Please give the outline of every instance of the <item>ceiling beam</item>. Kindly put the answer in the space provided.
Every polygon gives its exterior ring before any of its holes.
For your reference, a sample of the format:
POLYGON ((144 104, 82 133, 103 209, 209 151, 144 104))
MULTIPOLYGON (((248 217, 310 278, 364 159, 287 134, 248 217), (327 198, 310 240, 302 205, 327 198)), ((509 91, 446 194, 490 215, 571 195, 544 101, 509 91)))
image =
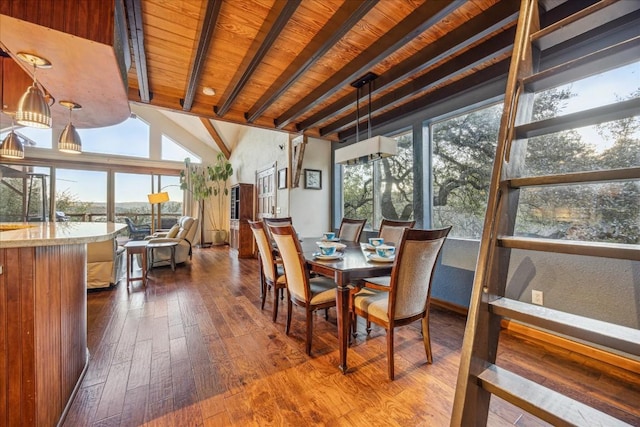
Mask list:
POLYGON ((336 91, 368 71, 374 66, 414 39, 460 6, 460 2, 448 0, 446 1, 427 1, 420 6, 391 29, 372 46, 350 61, 330 78, 323 83, 277 118, 275 122, 276 128, 281 129, 335 93, 336 91))
POLYGON ((355 25, 359 21, 377 4, 378 0, 369 0, 365 1, 346 1, 323 27, 311 40, 305 48, 276 80, 255 104, 251 110, 244 115, 249 123, 255 120, 281 96, 355 25))
POLYGON ((208 0, 206 3, 206 8, 199 34, 196 40, 196 47, 194 55, 187 80, 187 85, 184 98, 181 102, 183 111, 190 111, 192 107, 197 88, 204 65, 208 51, 210 42, 214 31, 219 14, 220 8, 222 4, 222 0, 208 0))
MULTIPOLYGON (((418 98, 399 107, 390 110, 372 119, 371 126, 373 128, 382 126, 401 119, 426 108, 435 103, 439 103, 451 97, 458 96, 471 88, 505 76, 508 72, 510 60, 511 59, 507 58, 480 71, 474 73, 449 85, 418 98)), ((355 125, 347 130, 338 134, 339 140, 343 141, 355 136, 355 125)))
POLYGON ((231 153, 227 146, 224 142, 222 138, 213 126, 210 120, 211 119, 200 117, 200 119, 208 133, 214 140, 219 149, 223 153, 227 160, 231 157, 231 153))
MULTIPOLYGON (((466 22, 459 28, 439 38, 384 73, 375 81, 372 94, 380 92, 420 73, 458 51, 463 50, 503 28, 516 23, 519 7, 518 2, 500 2, 466 22)), ((355 106, 355 96, 345 96, 296 124, 298 130, 302 132, 328 119, 334 119, 347 112, 352 111, 355 106)), ((361 99, 368 95, 364 92, 361 99)))
MULTIPOLYGON (((371 114, 394 104, 399 105, 422 92, 448 81, 454 81, 471 70, 484 68, 502 57, 510 56, 512 51, 515 37, 515 26, 480 44, 451 60, 446 62, 424 74, 385 94, 371 103, 371 114)), ((350 126, 355 124, 355 118, 347 115, 320 129, 321 136, 338 132, 350 126)))
POLYGON ((126 5, 129 30, 137 76, 138 84, 138 89, 140 93, 141 102, 150 103, 151 95, 149 85, 145 50, 144 45, 143 17, 141 4, 141 0, 126 0, 126 5))
POLYGON ((225 100, 221 107, 215 109, 216 114, 222 118, 228 111, 263 59, 299 5, 302 0, 288 0, 283 2, 276 2, 265 22, 266 25, 272 22, 271 16, 277 13, 277 17, 256 52, 252 55, 251 60, 236 83, 232 85, 231 93, 225 97, 225 100))

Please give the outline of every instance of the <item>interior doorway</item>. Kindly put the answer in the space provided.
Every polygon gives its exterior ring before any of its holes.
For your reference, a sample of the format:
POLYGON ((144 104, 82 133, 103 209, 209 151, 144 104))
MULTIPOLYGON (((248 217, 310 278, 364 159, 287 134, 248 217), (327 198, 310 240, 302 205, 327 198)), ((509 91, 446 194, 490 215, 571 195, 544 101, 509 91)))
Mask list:
POLYGON ((277 195, 275 173, 277 164, 273 163, 262 169, 256 170, 256 184, 255 182, 257 197, 257 208, 256 217, 258 221, 264 218, 276 217, 277 195))

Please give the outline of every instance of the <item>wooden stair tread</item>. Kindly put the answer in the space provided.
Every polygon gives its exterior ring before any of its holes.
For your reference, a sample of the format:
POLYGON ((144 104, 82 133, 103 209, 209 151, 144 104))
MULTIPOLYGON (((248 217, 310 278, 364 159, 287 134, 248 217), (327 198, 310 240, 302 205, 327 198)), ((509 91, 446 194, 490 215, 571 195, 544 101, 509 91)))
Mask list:
POLYGON ((592 183, 596 183, 640 179, 640 167, 626 168, 580 172, 576 172, 560 174, 515 178, 502 181, 501 184, 506 185, 511 188, 517 188, 535 186, 566 185, 567 184, 592 183))
POLYGON ((605 426, 610 427, 630 425, 577 401, 495 365, 491 364, 478 376, 483 388, 507 401, 556 426, 588 426, 605 426))
POLYGON ((640 261, 640 245, 616 243, 550 239, 546 238, 518 237, 508 236, 498 236, 497 243, 502 247, 507 248, 568 254, 632 260, 636 261, 640 261))
POLYGON ((571 338, 575 338, 589 342, 620 352, 626 353, 632 356, 640 357, 640 330, 560 311, 503 297, 489 302, 490 310, 495 314, 565 335, 571 338))

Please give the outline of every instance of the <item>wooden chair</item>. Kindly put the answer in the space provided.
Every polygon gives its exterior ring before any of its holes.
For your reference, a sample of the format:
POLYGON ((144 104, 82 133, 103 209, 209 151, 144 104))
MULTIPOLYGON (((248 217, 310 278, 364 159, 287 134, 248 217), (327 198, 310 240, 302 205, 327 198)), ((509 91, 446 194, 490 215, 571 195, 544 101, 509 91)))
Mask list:
POLYGON ((413 228, 415 224, 415 220, 408 221, 404 221, 383 219, 381 223, 378 237, 383 238, 386 245, 387 244, 391 244, 397 247, 403 234, 405 228, 413 228))
POLYGON ((265 230, 269 239, 269 243, 273 243, 273 237, 269 229, 269 226, 292 225, 292 217, 281 217, 279 218, 262 218, 265 225, 265 230))
POLYGON ((374 279, 364 279, 364 287, 352 296, 351 307, 354 316, 350 316, 350 321, 354 321, 356 315, 384 327, 387 333, 388 378, 394 380, 394 328, 406 325, 421 319, 423 339, 428 363, 432 363, 429 327, 429 309, 431 285, 438 256, 451 227, 433 230, 405 229, 396 253, 396 259, 390 278, 374 279))
POLYGON ((339 229, 338 236, 341 240, 359 242, 362 231, 366 223, 366 219, 357 219, 343 218, 339 229))
POLYGON ((336 292, 337 284, 329 278, 321 276, 310 278, 303 253, 295 229, 291 224, 282 226, 269 226, 278 248, 283 263, 287 285, 287 299, 288 307, 286 328, 285 333, 289 335, 292 313, 292 303, 304 308, 306 313, 306 352, 309 356, 311 352, 313 325, 313 312, 322 309, 327 309, 336 305, 336 292))
POLYGON ((265 304, 267 289, 273 287, 274 291, 273 308, 273 312, 272 321, 276 322, 279 304, 279 296, 286 287, 286 281, 283 270, 274 257, 273 248, 267 234, 266 226, 260 221, 248 221, 254 235, 257 245, 260 259, 261 307, 263 310, 265 304))

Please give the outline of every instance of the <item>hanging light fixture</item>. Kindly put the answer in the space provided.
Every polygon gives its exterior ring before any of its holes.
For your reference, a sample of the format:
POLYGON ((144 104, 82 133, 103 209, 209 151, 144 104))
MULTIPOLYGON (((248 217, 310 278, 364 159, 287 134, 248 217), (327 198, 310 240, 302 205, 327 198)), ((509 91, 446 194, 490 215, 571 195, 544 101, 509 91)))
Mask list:
POLYGON ((353 165, 365 163, 387 157, 392 156, 397 154, 397 141, 391 138, 383 136, 371 136, 371 102, 372 82, 379 76, 371 72, 369 72, 350 84, 356 88, 356 141, 355 143, 339 149, 335 150, 335 163, 353 165), (367 139, 359 142, 359 136, 360 132, 359 127, 360 120, 359 109, 360 90, 366 83, 368 86, 368 132, 367 139))
POLYGON ((33 84, 28 87, 26 91, 19 100, 18 107, 15 117, 17 123, 26 126, 38 128, 51 128, 52 119, 50 109, 43 92, 38 85, 36 78, 36 70, 39 68, 51 68, 51 63, 46 59, 33 54, 23 52, 19 52, 15 55, 20 59, 33 65, 33 84))
POLYGON ((0 145, 0 157, 15 159, 24 159, 24 144, 19 137, 14 131, 13 114, 12 116, 12 124, 10 133, 7 135, 0 145))
POLYGON ((72 111, 81 109, 82 106, 72 101, 63 101, 58 102, 69 110, 69 122, 64 129, 60 136, 58 144, 58 150, 62 152, 77 154, 82 152, 82 146, 80 137, 75 127, 71 121, 71 117, 72 111))

